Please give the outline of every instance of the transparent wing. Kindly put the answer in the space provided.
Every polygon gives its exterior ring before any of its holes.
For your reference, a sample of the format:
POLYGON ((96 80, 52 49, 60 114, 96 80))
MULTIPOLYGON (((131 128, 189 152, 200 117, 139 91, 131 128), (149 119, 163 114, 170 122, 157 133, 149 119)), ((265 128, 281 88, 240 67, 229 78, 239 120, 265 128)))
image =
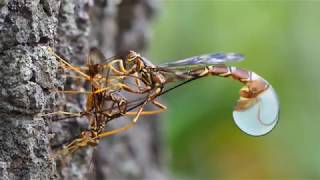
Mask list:
POLYGON ((213 54, 208 54, 204 55, 196 56, 185 59, 159 65, 159 67, 168 67, 166 68, 175 67, 181 67, 181 68, 185 66, 204 65, 216 65, 223 64, 231 62, 236 62, 244 60, 244 56, 238 53, 211 53, 213 54))
POLYGON ((97 64, 107 64, 115 60, 124 59, 126 59, 126 57, 129 52, 127 52, 114 56, 106 58, 102 52, 98 48, 94 47, 92 47, 89 52, 88 58, 87 60, 87 64, 92 64, 90 65, 97 64))
POLYGON ((115 60, 126 60, 127 58, 127 54, 128 56, 129 52, 123 52, 121 53, 120 53, 111 57, 107 58, 104 59, 103 64, 107 64, 115 60))
POLYGON ((87 64, 91 65, 95 64, 99 64, 105 61, 106 58, 105 57, 103 53, 97 48, 94 47, 90 49, 89 54, 87 60, 87 64))

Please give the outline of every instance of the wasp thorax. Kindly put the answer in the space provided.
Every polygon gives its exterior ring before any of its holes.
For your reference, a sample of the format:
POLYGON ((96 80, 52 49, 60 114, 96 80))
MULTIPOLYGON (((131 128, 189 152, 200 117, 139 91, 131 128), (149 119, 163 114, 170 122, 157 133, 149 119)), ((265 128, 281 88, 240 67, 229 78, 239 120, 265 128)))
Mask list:
POLYGON ((166 79, 162 74, 158 73, 154 72, 156 73, 153 73, 152 80, 153 82, 159 85, 164 84, 166 81, 166 79))

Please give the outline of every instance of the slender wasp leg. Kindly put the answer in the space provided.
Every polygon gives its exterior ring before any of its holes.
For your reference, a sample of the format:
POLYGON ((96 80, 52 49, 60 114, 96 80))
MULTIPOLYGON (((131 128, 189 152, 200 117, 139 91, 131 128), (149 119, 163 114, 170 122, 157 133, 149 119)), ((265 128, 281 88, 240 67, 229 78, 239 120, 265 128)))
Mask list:
MULTIPOLYGON (((135 78, 135 82, 138 88, 140 89, 141 85, 141 80, 137 78, 135 78)), ((135 72, 133 75, 133 76, 138 77, 139 77, 138 72, 135 72)))
POLYGON ((94 92, 86 91, 72 90, 50 90, 50 92, 62 93, 71 94, 91 94, 94 92))
POLYGON ((83 80, 91 80, 86 78, 85 78, 81 76, 70 75, 68 74, 63 74, 62 76, 66 78, 80 79, 83 80))
POLYGON ((62 154, 60 155, 65 155, 74 153, 77 150, 84 147, 89 146, 87 145, 96 146, 99 142, 99 140, 91 136, 95 134, 96 133, 89 131, 84 131, 81 133, 81 137, 74 140, 69 144, 63 148, 60 152, 57 153, 57 155, 62 154))
POLYGON ((149 86, 146 87, 138 90, 135 90, 131 87, 125 84, 122 84, 121 82, 120 86, 123 90, 133 93, 139 94, 143 94, 151 90, 151 87, 149 86))
MULTIPOLYGON (((153 102, 153 104, 161 108, 166 109, 166 107, 160 103, 154 100, 160 94, 162 90, 161 88, 157 88, 153 92, 152 91, 148 97, 141 106, 137 112, 136 115, 131 122, 131 123, 123 127, 110 131, 103 132, 98 134, 97 137, 97 138, 101 138, 112 135, 120 133, 125 131, 129 129, 134 126, 137 122, 140 116, 144 112, 143 110, 145 106, 148 102, 153 102)), ((148 113, 152 114, 156 114, 155 111, 149 111, 148 113)), ((147 111, 145 111, 145 115, 147 115, 147 111)))
POLYGON ((148 98, 141 106, 137 112, 135 117, 133 119, 130 124, 128 124, 123 127, 110 131, 106 131, 98 134, 97 137, 97 138, 101 138, 116 134, 126 131, 132 127, 136 124, 140 116, 143 111, 144 107, 149 101, 148 98))
POLYGON ((148 90, 149 89, 147 85, 147 87, 148 88, 142 86, 141 82, 143 82, 139 77, 139 76, 138 72, 135 72, 132 77, 134 77, 135 81, 134 79, 135 84, 139 90, 140 91, 145 92, 147 88, 148 90))
POLYGON ((106 66, 115 73, 121 75, 125 75, 130 74, 135 71, 136 67, 136 64, 133 65, 130 69, 126 69, 124 66, 123 60, 121 59, 117 59, 115 60, 114 60, 108 64, 106 66), (114 67, 114 63, 115 65, 117 62, 119 69, 118 71, 118 69, 114 67))
POLYGON ((122 59, 118 59, 114 60, 105 66, 108 66, 106 67, 111 69, 109 70, 111 70, 115 73, 121 75, 126 74, 127 71, 124 66, 123 61, 122 59), (120 70, 121 71, 117 70, 117 68, 116 68, 112 65, 117 63, 118 65, 120 70))
POLYGON ((135 84, 141 92, 142 90, 143 92, 143 88, 141 84, 142 80, 138 78, 140 77, 139 76, 138 72, 135 72, 133 75, 134 78, 135 76, 135 81, 134 79, 135 84))
MULTIPOLYGON (((72 75, 66 74, 61 75, 64 76, 66 78, 81 79, 81 80, 92 81, 92 80, 97 81, 102 80, 105 78, 99 77, 100 78, 97 77, 89 79, 86 78, 81 76, 72 75)), ((108 80, 111 81, 112 81, 112 79, 108 80)), ((116 77, 119 79, 121 78, 116 77)), ((113 79, 115 79, 114 77, 113 79)))
POLYGON ((110 131, 105 131, 97 135, 99 136, 96 138, 102 138, 116 134, 126 131, 135 125, 136 124, 132 122, 132 123, 129 124, 123 127, 110 131))
POLYGON ((111 89, 109 88, 111 87, 105 87, 107 88, 102 88, 97 90, 92 93, 92 94, 96 94, 104 92, 111 89))
MULTIPOLYGON (((152 115, 159 114, 167 110, 167 107, 159 102, 155 100, 152 100, 151 103, 155 105, 155 106, 159 108, 160 109, 148 111, 142 111, 140 115, 152 115)), ((136 115, 137 112, 131 111, 130 112, 126 112, 125 116, 126 115, 131 116, 133 115, 136 115)))
POLYGON ((161 113, 167 110, 167 107, 154 99, 154 100, 151 101, 151 103, 155 105, 155 106, 159 108, 158 110, 150 111, 149 114, 146 114, 149 112, 145 111, 140 115, 151 115, 152 115, 161 113))
POLYGON ((70 64, 58 55, 50 48, 48 48, 49 52, 54 56, 62 63, 69 67, 71 69, 78 73, 84 77, 88 79, 92 78, 88 75, 84 73, 77 68, 70 64))
POLYGON ((76 66, 72 65, 73 67, 72 68, 65 64, 60 62, 59 66, 62 66, 62 68, 68 70, 72 70, 77 69, 79 71, 85 71, 89 70, 89 68, 84 66, 76 66))
POLYGON ((75 94, 82 94, 80 93, 89 94, 96 94, 106 91, 110 89, 110 87, 105 87, 107 88, 102 88, 92 92, 91 91, 87 91, 71 90, 49 90, 52 92, 62 93, 75 94))
POLYGON ((59 111, 55 112, 43 114, 39 114, 38 116, 43 117, 44 116, 59 115, 68 115, 77 116, 81 116, 81 112, 70 112, 62 111, 59 111))

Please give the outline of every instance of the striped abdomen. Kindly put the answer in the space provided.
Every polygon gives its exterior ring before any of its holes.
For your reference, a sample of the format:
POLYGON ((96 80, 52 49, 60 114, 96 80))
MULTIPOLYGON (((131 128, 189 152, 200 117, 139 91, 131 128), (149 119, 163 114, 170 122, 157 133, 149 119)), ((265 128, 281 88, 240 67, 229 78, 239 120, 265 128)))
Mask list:
POLYGON ((228 66, 207 66, 207 67, 195 69, 187 72, 181 73, 181 72, 176 74, 177 78, 186 80, 209 76, 231 77, 231 78, 240 82, 246 85, 240 89, 240 97, 237 102, 233 112, 233 117, 236 123, 240 129, 249 134, 256 136, 263 135, 271 131, 276 124, 278 120, 279 106, 279 102, 276 93, 270 84, 260 76, 253 72, 245 70, 240 68, 228 66))
POLYGON ((230 77, 233 79, 238 81, 246 85, 246 86, 241 89, 240 92, 240 96, 244 98, 254 98, 267 89, 269 85, 268 84, 265 80, 253 72, 245 70, 240 68, 229 66, 208 66, 206 67, 197 69, 189 71, 189 72, 178 75, 180 78, 183 77, 186 79, 196 78, 208 76, 230 77))

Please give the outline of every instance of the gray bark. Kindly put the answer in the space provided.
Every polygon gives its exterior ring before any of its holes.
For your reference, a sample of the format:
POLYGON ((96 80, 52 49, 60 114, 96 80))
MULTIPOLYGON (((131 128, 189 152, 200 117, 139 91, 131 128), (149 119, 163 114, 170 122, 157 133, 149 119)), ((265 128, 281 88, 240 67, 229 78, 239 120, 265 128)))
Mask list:
MULTIPOLYGON (((57 62, 48 51, 46 47, 50 46, 73 64, 83 65, 90 46, 97 46, 108 56, 132 49, 142 53, 147 44, 149 37, 148 29, 149 23, 156 9, 156 3, 151 0, 126 0, 122 1, 100 0, 0 0, 0 116, 0 179, 155 179, 166 179, 165 173, 161 169, 162 162, 161 143, 159 136, 159 123, 153 120, 144 121, 129 131, 120 135, 106 138, 95 148, 86 148, 61 160, 53 157, 55 150, 64 142, 73 138, 78 135, 83 127, 83 120, 75 120, 52 122, 50 118, 38 118, 37 113, 54 111, 57 105, 65 104, 70 105, 69 108, 79 110, 81 100, 67 103, 65 98, 50 92, 51 89, 64 87, 64 82, 57 62)), ((118 127, 119 123, 124 123, 117 120, 111 127, 118 127)))

